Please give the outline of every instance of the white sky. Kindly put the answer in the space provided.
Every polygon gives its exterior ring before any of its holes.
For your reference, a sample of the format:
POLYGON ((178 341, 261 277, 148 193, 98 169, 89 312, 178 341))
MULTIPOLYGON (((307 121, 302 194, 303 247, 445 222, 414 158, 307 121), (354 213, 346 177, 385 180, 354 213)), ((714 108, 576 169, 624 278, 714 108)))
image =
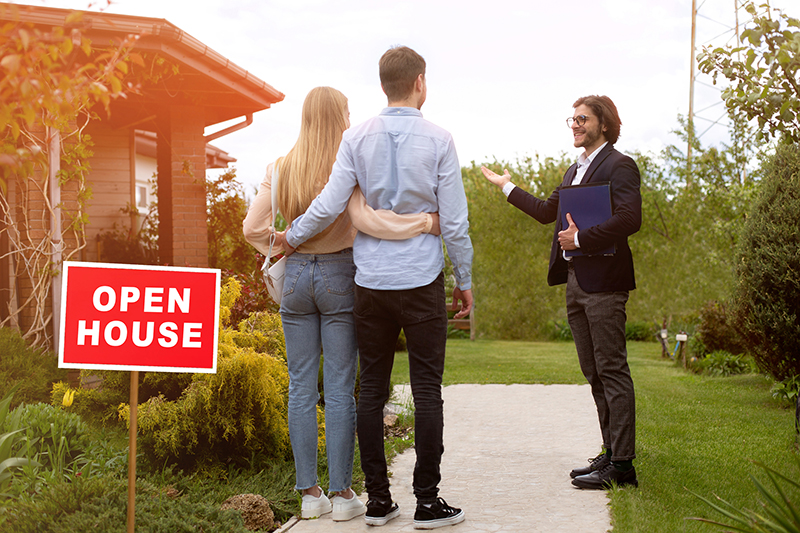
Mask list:
MULTIPOLYGON (((462 166, 472 161, 512 160, 529 155, 557 156, 562 152, 577 156, 565 119, 572 115, 572 104, 580 95, 607 94, 617 104, 623 124, 618 150, 656 153, 679 140, 671 131, 678 126, 676 115, 688 113, 690 65, 691 0, 493 0, 489 2, 429 0, 192 0, 117 0, 106 12, 164 18, 285 94, 285 100, 255 115, 254 125, 212 142, 237 158, 237 177, 250 188, 257 185, 267 164, 289 150, 298 136, 302 103, 310 88, 328 84, 348 96, 352 123, 359 123, 378 113, 387 104, 378 80, 378 59, 391 45, 402 44, 416 49, 427 61, 428 98, 422 109, 424 117, 452 132, 462 166)), ((735 0, 698 0, 697 46, 734 42, 735 0)), ((696 127, 699 133, 725 113, 717 90, 698 83, 695 88, 696 127)), ((28 0, 19 3, 85 9, 89 0, 28 0)), ((726 138, 726 129, 714 126, 701 139, 704 144, 715 144, 726 138)), ((790 15, 799 16, 793 0, 771 0, 774 7, 790 8, 790 15)), ((746 22, 747 13, 740 11, 740 24, 746 22)), ((710 84, 709 77, 697 79, 710 84)))

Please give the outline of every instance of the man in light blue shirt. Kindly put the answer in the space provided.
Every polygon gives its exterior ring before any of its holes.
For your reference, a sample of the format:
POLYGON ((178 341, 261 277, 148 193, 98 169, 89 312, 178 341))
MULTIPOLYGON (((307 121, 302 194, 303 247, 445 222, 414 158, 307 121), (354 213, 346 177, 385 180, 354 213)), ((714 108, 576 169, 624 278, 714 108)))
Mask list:
MULTIPOLYGON (((417 504, 414 527, 428 529, 463 522, 464 512, 450 506, 437 495, 443 446, 443 404, 441 393, 447 325, 443 270, 444 258, 440 237, 425 233, 407 240, 383 240, 358 232, 353 247, 356 268, 355 315, 361 373, 357 422, 361 457, 369 498, 365 520, 371 525, 383 525, 400 513, 396 503, 392 503, 383 445, 383 406, 388 399, 395 344, 402 328, 406 334, 411 382, 415 405, 415 445, 417 457, 413 483, 417 504)), ((354 188, 358 184, 372 209, 389 209, 401 214, 438 211, 441 231, 456 277, 454 300, 462 303, 456 318, 466 316, 472 308, 471 273, 472 247, 468 232, 468 209, 454 143, 449 132, 423 119, 420 109, 426 98, 425 60, 408 47, 394 47, 386 52, 379 62, 381 85, 388 98, 388 106, 377 116, 345 132, 327 185, 301 218, 296 219, 283 238, 290 250, 326 228, 346 207, 354 188)))

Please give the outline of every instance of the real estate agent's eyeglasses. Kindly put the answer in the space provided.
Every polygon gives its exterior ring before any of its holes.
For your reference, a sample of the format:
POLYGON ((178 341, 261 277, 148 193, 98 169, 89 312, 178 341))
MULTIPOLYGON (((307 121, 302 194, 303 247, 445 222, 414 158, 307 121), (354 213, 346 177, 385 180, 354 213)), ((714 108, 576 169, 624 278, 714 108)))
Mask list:
POLYGON ((583 126, 590 117, 591 116, 585 115, 577 115, 579 116, 567 118, 566 121, 568 127, 572 128, 573 123, 577 123, 579 127, 583 126))

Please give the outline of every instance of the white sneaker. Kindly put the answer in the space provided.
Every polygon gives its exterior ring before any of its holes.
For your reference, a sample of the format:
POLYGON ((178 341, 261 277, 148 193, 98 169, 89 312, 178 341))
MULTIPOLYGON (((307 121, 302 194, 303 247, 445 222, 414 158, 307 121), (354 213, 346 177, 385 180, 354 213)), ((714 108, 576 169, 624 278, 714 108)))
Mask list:
POLYGON ((330 501, 323 492, 319 497, 315 497, 309 494, 302 496, 301 518, 306 519, 316 518, 332 511, 332 505, 330 501))
POLYGON ((347 499, 341 496, 334 496, 332 500, 333 509, 332 518, 333 521, 347 521, 358 516, 363 515, 366 511, 366 507, 358 498, 355 494, 349 499, 347 499))

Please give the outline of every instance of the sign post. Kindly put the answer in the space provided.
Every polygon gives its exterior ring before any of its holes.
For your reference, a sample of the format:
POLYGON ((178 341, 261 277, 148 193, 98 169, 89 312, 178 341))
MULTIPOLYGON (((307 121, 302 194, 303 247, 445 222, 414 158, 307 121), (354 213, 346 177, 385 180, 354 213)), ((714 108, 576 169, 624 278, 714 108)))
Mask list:
POLYGON ((135 529, 135 491, 136 469, 136 458, 137 452, 136 447, 137 439, 138 417, 138 371, 131 371, 130 380, 130 398, 129 402, 130 408, 129 433, 129 458, 128 481, 128 498, 127 521, 127 533, 134 533, 135 529))
POLYGON ((77 262, 64 262, 59 335, 59 368, 131 371, 127 532, 134 533, 135 515, 136 440, 138 422, 138 371, 216 373, 218 332, 220 270, 77 262))

